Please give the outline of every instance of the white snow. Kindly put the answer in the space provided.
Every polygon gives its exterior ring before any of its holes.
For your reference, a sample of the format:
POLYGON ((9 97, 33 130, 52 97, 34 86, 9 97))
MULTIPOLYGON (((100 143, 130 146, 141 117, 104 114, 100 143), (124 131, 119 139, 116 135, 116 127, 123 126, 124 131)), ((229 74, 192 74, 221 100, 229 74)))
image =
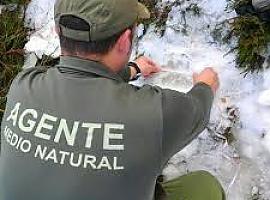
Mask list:
POLYGON ((28 53, 35 53, 37 57, 41 59, 43 54, 44 55, 50 56, 54 58, 55 58, 59 57, 60 51, 59 45, 59 40, 58 36, 54 30, 51 30, 54 28, 55 22, 51 21, 42 28, 31 35, 30 38, 29 42, 25 45, 25 48, 28 53))
POLYGON ((42 58, 42 54, 43 55, 51 56, 55 58, 60 56, 60 47, 59 39, 54 29, 55 25, 54 20, 54 0, 32 0, 29 5, 26 12, 26 24, 30 27, 36 31, 32 34, 31 34, 29 42, 26 44, 25 48, 28 53, 35 53, 38 58, 42 58))
POLYGON ((261 93, 259 98, 258 101, 261 105, 270 106, 270 90, 266 90, 261 93))
MULTIPOLYGON (((239 70, 235 68, 234 58, 232 54, 225 56, 229 49, 228 46, 222 46, 214 42, 211 33, 215 25, 236 14, 224 12, 227 5, 226 0, 190 0, 178 7, 174 7, 169 15, 165 35, 161 39, 151 26, 139 44, 138 51, 152 58, 164 67, 162 72, 146 80, 141 80, 135 84, 154 84, 184 92, 188 91, 192 86, 192 72, 199 72, 206 67, 211 66, 219 73, 221 86, 214 103, 209 127, 209 131, 205 131, 191 144, 172 158, 164 172, 168 179, 176 177, 192 170, 199 170, 203 169, 209 171, 218 177, 224 187, 229 200, 246 200, 257 194, 262 199, 270 199, 270 154, 270 70, 265 70, 265 73, 249 75, 244 79, 239 70), (191 3, 197 3, 202 9, 201 18, 186 12, 186 17, 188 36, 183 35, 180 30, 184 27, 184 19, 181 13, 191 3), (236 141, 229 145, 213 138, 213 134, 222 133, 227 127, 232 127, 236 141), (239 113, 240 120, 232 121, 232 115, 239 113)), ((38 31, 33 33, 26 48, 29 52, 35 52, 39 58, 43 54, 56 56, 60 55, 59 42, 54 30, 53 13, 53 0, 33 0, 28 8, 28 16, 27 21, 30 26, 38 31)), ((141 24, 139 30, 141 36, 143 28, 141 24)), ((162 0, 163 4, 169 1, 162 0)))

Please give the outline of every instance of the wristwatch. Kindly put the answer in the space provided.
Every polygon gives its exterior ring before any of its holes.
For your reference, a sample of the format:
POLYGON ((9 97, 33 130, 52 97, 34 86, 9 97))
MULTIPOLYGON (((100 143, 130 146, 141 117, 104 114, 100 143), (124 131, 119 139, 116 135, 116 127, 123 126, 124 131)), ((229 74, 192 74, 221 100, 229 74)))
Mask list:
POLYGON ((135 62, 130 61, 129 63, 128 61, 128 66, 133 67, 135 68, 136 72, 136 76, 131 79, 131 81, 133 81, 138 80, 138 79, 141 75, 141 71, 137 63, 135 62))

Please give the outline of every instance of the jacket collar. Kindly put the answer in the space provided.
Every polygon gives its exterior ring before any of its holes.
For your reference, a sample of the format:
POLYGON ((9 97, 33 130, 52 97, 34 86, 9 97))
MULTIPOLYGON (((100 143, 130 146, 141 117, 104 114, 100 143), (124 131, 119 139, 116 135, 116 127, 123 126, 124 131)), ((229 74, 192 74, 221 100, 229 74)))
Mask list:
POLYGON ((72 71, 81 73, 97 75, 98 76, 119 81, 123 81, 123 80, 119 75, 114 73, 110 71, 107 67, 100 63, 95 61, 83 59, 77 57, 67 56, 61 56, 59 65, 56 67, 59 67, 63 69, 65 69, 65 68, 72 71))

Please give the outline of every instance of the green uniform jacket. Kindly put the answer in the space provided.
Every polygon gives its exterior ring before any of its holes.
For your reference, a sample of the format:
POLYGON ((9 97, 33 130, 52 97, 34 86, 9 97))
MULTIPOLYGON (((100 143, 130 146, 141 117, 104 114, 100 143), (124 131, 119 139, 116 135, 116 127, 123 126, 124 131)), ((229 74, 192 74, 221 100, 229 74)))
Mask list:
POLYGON ((120 74, 113 74, 99 63, 80 59, 73 57, 61 57, 59 66, 48 68, 33 68, 22 71, 13 82, 8 97, 7 107, 1 127, 0 186, 0 200, 128 200, 152 200, 157 176, 161 174, 162 170, 168 159, 192 141, 205 127, 208 122, 213 98, 213 94, 209 86, 202 84, 197 84, 191 91, 186 94, 147 85, 140 88, 127 84, 130 74, 128 68, 120 74))

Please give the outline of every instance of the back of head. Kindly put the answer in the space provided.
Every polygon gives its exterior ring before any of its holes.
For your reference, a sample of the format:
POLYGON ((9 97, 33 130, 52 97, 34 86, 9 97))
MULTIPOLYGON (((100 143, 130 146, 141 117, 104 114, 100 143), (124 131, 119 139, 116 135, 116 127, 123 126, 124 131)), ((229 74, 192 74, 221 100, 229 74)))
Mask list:
POLYGON ((55 7, 55 21, 59 31, 61 46, 62 49, 74 51, 80 51, 96 53, 107 53, 120 36, 122 32, 131 27, 135 23, 138 18, 150 18, 149 10, 136 0, 61 0, 57 0, 55 7))

